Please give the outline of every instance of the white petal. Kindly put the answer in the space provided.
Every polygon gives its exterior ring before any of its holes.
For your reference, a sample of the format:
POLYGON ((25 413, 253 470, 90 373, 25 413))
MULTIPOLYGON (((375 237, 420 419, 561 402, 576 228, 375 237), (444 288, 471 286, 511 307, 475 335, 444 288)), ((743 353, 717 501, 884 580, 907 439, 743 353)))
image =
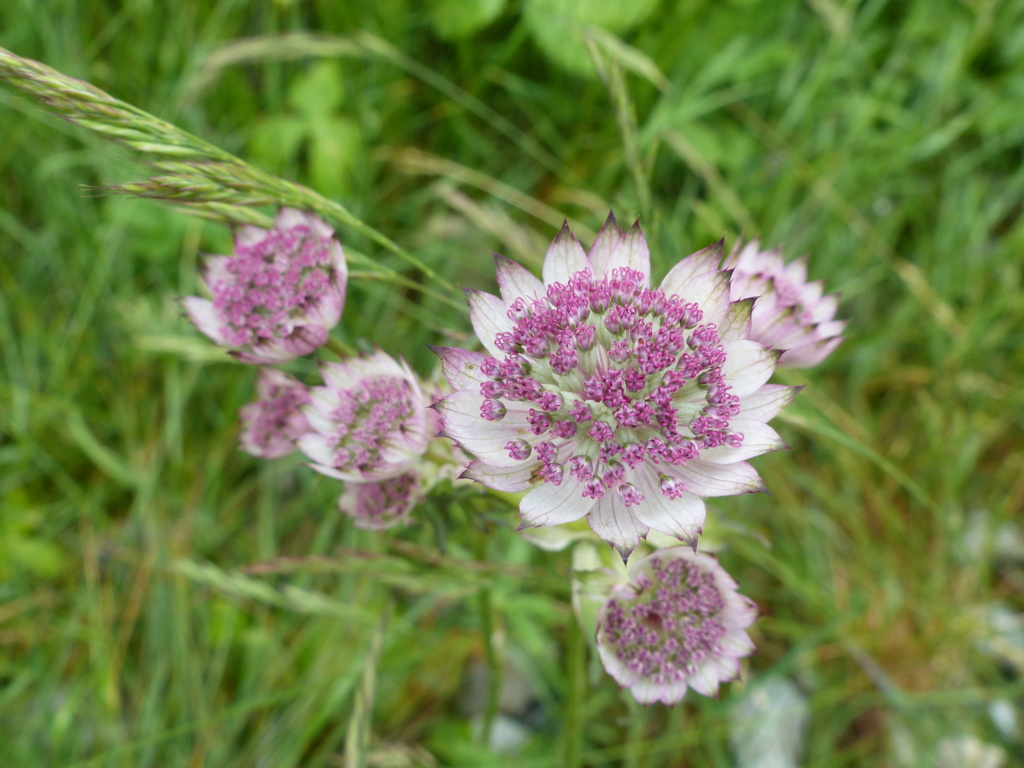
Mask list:
POLYGON ((233 279, 227 268, 228 263, 231 261, 230 257, 217 255, 209 257, 204 261, 202 272, 202 279, 207 288, 212 292, 213 286, 221 282, 229 282, 233 279))
POLYGON ((297 447, 307 456, 315 462, 330 467, 334 462, 334 451, 329 441, 325 436, 315 433, 310 433, 300 437, 296 443, 297 447))
POLYGON ((802 387, 794 387, 775 384, 766 384, 755 392, 742 397, 740 414, 743 418, 767 422, 774 418, 781 410, 793 400, 802 387))
POLYGON ((805 283, 807 280, 807 270, 808 256, 801 256, 784 267, 781 272, 785 279, 794 283, 805 283))
POLYGON ((723 341, 729 341, 749 339, 751 334, 751 317, 755 300, 750 298, 730 302, 725 317, 718 327, 719 338, 723 341))
POLYGON ((629 508, 624 505, 616 492, 612 491, 597 501, 587 516, 587 522, 600 537, 614 546, 625 561, 630 553, 638 546, 641 540, 648 533, 648 526, 644 525, 629 508))
POLYGON ((548 482, 543 482, 534 487, 520 502, 520 512, 524 522, 535 526, 554 525, 575 521, 586 515, 593 505, 593 500, 583 497, 580 482, 566 474, 561 484, 557 486, 548 482))
POLYGON ((701 499, 689 493, 684 493, 680 498, 670 499, 660 491, 660 482, 652 467, 646 464, 638 475, 638 487, 646 498, 639 504, 630 508, 641 522, 653 529, 685 541, 695 547, 696 539, 702 529, 705 518, 705 505, 701 499))
POLYGON ((644 276, 646 286, 650 286, 650 255, 649 248, 643 235, 638 220, 623 237, 617 247, 613 248, 606 267, 607 272, 619 267, 627 267, 641 272, 644 276))
POLYGON ((434 346, 429 346, 431 350, 441 358, 442 372, 454 390, 469 389, 479 391, 479 385, 490 380, 481 370, 482 363, 490 357, 486 354, 457 348, 434 346))
POLYGON ((678 295, 688 301, 692 299, 684 298, 685 286, 694 276, 717 270, 722 259, 723 247, 723 242, 721 240, 704 249, 687 256, 675 265, 665 277, 660 286, 667 296, 678 295))
POLYGON ((661 686, 646 678, 640 678, 637 682, 630 686, 630 690, 637 702, 644 704, 652 704, 660 700, 661 686))
POLYGON ((713 697, 717 695, 719 684, 719 680, 714 669, 713 659, 708 659, 698 664, 696 670, 688 679, 688 683, 694 690, 703 695, 713 697))
POLYGON ((767 381, 774 371, 780 353, 775 350, 769 350, 756 342, 748 340, 725 343, 726 361, 722 368, 722 373, 732 387, 732 394, 742 398, 760 389, 767 381))
POLYGON ((816 344, 785 351, 780 358, 779 365, 791 368, 803 368, 821 364, 839 345, 844 339, 840 337, 838 338, 822 340, 816 344))
POLYGON ((712 668, 711 672, 716 676, 720 683, 732 681, 739 678, 741 670, 740 662, 738 658, 727 656, 721 656, 708 660, 712 663, 712 668))
POLYGON ((726 633, 719 642, 723 651, 736 658, 747 656, 754 652, 757 649, 747 633, 741 630, 733 630, 726 633))
POLYGON ((451 438, 484 462, 497 467, 517 467, 521 462, 511 458, 504 446, 511 440, 522 439, 529 441, 538 439, 531 432, 523 414, 509 411, 503 420, 495 422, 488 421, 480 415, 480 408, 483 398, 480 394, 471 390, 460 390, 438 401, 433 408, 441 415, 444 435, 451 438))
POLYGON ((250 247, 260 242, 266 238, 268 234, 268 230, 251 225, 244 225, 236 229, 234 236, 234 244, 236 252, 239 248, 246 247, 250 247))
POLYGON ((522 461, 518 462, 512 467, 495 467, 478 460, 470 463, 460 477, 471 479, 496 490, 508 492, 520 492, 528 490, 535 482, 534 477, 535 473, 541 466, 540 462, 522 461))
POLYGON ((305 356, 325 344, 328 338, 328 330, 323 326, 315 324, 299 325, 286 337, 269 345, 257 344, 253 351, 262 354, 275 354, 278 348, 289 355, 288 359, 305 356), (269 352, 272 348, 275 352, 269 352))
POLYGON ((505 304, 500 298, 484 292, 472 289, 463 289, 469 306, 471 323, 478 338, 491 355, 503 360, 505 353, 494 344, 498 333, 509 332, 514 328, 513 322, 507 317, 505 304))
POLYGON ((597 639, 597 648, 600 659, 605 669, 620 686, 625 687, 630 687, 635 684, 638 678, 637 674, 625 666, 617 657, 614 651, 603 643, 601 631, 599 627, 597 639))
POLYGON ((760 421, 734 417, 730 422, 730 431, 743 434, 743 440, 740 446, 735 448, 725 445, 700 450, 700 459, 718 464, 729 464, 745 460, 769 452, 788 447, 773 428, 760 421))
POLYGON ((283 230, 299 226, 307 226, 314 235, 321 238, 334 237, 334 231, 326 222, 314 213, 286 207, 279 210, 275 220, 276 227, 283 230))
POLYGON ((684 681, 675 681, 661 684, 657 689, 658 693, 658 700, 670 707, 683 699, 688 689, 688 684, 684 681))
POLYGON ((521 297, 528 301, 536 298, 544 294, 544 284, 526 269, 516 262, 496 253, 494 256, 498 283, 502 300, 508 305, 521 297))
POLYGON ((355 483, 366 482, 367 478, 359 472, 345 471, 325 465, 311 462, 307 466, 320 473, 326 476, 341 480, 347 483, 355 483))
POLYGON ((803 308, 811 312, 811 320, 815 323, 821 323, 831 320, 834 316, 838 308, 840 298, 838 294, 831 294, 826 296, 809 306, 803 308))
POLYGON ((241 362, 254 365, 272 365, 290 361, 299 356, 287 349, 281 340, 275 340, 271 343, 260 344, 248 350, 238 349, 229 350, 230 355, 241 362))
POLYGON ((189 319, 198 329, 216 343, 225 344, 221 330, 222 324, 215 311, 213 303, 208 300, 190 296, 184 297, 181 301, 184 310, 189 319))
POLYGON ((543 279, 546 286, 555 283, 567 283, 572 275, 580 271, 589 270, 590 266, 583 248, 572 233, 566 222, 550 246, 546 254, 543 266, 543 279))
POLYGON ((623 237, 623 233, 616 220, 611 211, 589 252, 587 256, 596 280, 605 278, 610 257, 613 251, 619 244, 623 237))
POLYGON ((725 496, 756 492, 768 492, 763 482, 752 466, 744 461, 731 464, 711 464, 698 459, 689 462, 685 467, 665 467, 665 473, 683 480, 687 492, 703 497, 725 496))
POLYGON ((679 294, 682 299, 687 302, 697 302, 703 313, 702 323, 715 323, 720 325, 725 321, 730 303, 729 288, 730 272, 718 270, 697 275, 690 279, 679 294))
POLYGON ((408 371, 400 362, 379 350, 371 355, 348 359, 341 363, 325 362, 321 364, 321 376, 328 386, 341 390, 350 390, 361 386, 364 380, 370 378, 390 377, 411 380, 408 371))

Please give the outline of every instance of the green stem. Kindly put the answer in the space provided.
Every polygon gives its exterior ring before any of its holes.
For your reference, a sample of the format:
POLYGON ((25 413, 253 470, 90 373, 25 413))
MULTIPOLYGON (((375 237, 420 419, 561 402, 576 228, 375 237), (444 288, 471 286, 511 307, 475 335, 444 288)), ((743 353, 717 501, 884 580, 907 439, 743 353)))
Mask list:
POLYGON ((494 721, 498 713, 502 669, 494 640, 495 634, 495 625, 491 589, 482 589, 479 594, 479 605, 481 616, 485 656, 488 673, 488 691, 484 714, 482 733, 482 741, 484 745, 489 745, 494 721))
POLYGON ((324 345, 324 347, 338 356, 343 359, 349 357, 354 357, 358 356, 358 351, 344 342, 330 335, 324 345))
POLYGON ((366 768, 371 734, 371 720, 376 684, 376 674, 392 609, 390 598, 381 613, 376 630, 371 639, 370 644, 363 662, 363 671, 354 700, 353 711, 349 720, 345 744, 345 765, 349 768, 366 768))
POLYGON ((583 708, 587 693, 586 666, 586 639, 574 616, 570 618, 566 640, 566 677, 567 685, 564 721, 565 727, 564 759, 561 764, 565 768, 579 768, 582 764, 583 726, 583 708))
POLYGON ((643 709, 636 701, 629 689, 623 689, 622 694, 629 712, 629 722, 625 747, 624 762, 624 768, 639 768, 641 764, 643 742, 645 738, 645 718, 643 709))
MULTIPOLYGON (((491 589, 485 588, 480 590, 478 606, 481 616, 482 635, 488 679, 487 678, 488 690, 485 706, 481 739, 484 746, 489 745, 494 721, 498 713, 502 669, 495 638, 495 617, 491 589)), ((486 530, 476 538, 476 559, 481 563, 488 562, 488 549, 489 537, 486 530)))

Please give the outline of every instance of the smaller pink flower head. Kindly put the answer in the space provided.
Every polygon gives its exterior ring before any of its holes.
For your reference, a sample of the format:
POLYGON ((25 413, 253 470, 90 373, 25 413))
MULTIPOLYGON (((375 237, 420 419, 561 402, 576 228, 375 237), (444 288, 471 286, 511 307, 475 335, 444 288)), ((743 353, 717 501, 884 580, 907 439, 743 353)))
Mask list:
POLYGON ((739 659, 752 653, 755 647, 745 631, 755 620, 758 608, 748 599, 738 594, 736 583, 712 556, 680 547, 659 550, 628 565, 629 582, 617 588, 598 615, 597 646, 602 665, 621 686, 630 688, 637 701, 645 705, 658 701, 671 705, 681 700, 689 687, 706 696, 716 696, 719 684, 739 677, 739 659))
POLYGON ((264 368, 260 370, 256 386, 257 401, 240 408, 242 431, 240 435, 240 446, 243 451, 261 458, 270 459, 283 456, 296 450, 296 439, 311 431, 310 423, 300 409, 311 402, 309 392, 301 382, 275 369, 264 368))
POLYGON ((408 521, 408 515, 414 507, 423 497, 422 485, 419 473, 414 470, 379 482, 363 483, 347 483, 345 491, 339 499, 338 506, 341 511, 352 518, 356 527, 373 530, 384 530, 408 521))
POLYGON ((807 282, 807 260, 803 257, 786 265, 779 249, 761 251, 757 240, 735 249, 723 266, 734 270, 729 294, 733 300, 757 296, 751 315, 751 338, 767 346, 784 351, 779 360, 779 367, 803 368, 816 365, 824 361, 843 340, 840 336, 846 326, 846 321, 836 321, 834 317, 840 299, 837 294, 823 295, 823 282, 807 282))
POLYGON ((329 226, 314 214, 286 208, 277 213, 276 226, 270 231, 250 226, 241 227, 235 238, 235 253, 231 256, 214 256, 206 262, 203 279, 213 298, 186 297, 183 301, 185 312, 197 328, 219 345, 227 347, 239 361, 254 364, 276 364, 308 354, 325 343, 329 332, 339 321, 344 304, 348 268, 341 248, 329 226))
POLYGON ((353 483, 373 482, 395 477, 408 471, 417 458, 426 450, 430 435, 430 426, 422 392, 416 377, 404 362, 399 362, 379 351, 373 355, 340 363, 324 363, 320 369, 326 386, 310 389, 312 403, 303 409, 313 429, 297 441, 298 447, 313 460, 312 467, 323 474, 353 483))

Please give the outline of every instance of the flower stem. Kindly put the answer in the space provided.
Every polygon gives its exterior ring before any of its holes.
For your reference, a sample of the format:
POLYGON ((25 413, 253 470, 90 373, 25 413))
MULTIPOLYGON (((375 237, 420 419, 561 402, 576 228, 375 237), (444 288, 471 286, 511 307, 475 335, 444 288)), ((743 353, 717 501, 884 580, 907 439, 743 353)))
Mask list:
POLYGON ((564 728, 565 741, 564 746, 564 758, 561 764, 566 768, 579 768, 582 764, 583 722, 583 708, 587 693, 586 668, 586 640, 574 616, 572 616, 567 627, 566 646, 566 686, 564 728))
POLYGON ((370 726, 376 685, 376 673, 383 647, 392 608, 390 598, 381 613, 378 624, 363 662, 363 672, 356 691, 352 713, 349 720, 345 746, 345 765, 351 768, 366 768, 371 732, 370 726))
POLYGON ((327 349, 343 359, 347 357, 354 357, 358 356, 358 352, 346 343, 330 335, 324 345, 327 349))
POLYGON ((488 690, 484 713, 482 733, 482 741, 484 745, 489 745, 494 721, 498 713, 502 670, 495 643, 495 625, 491 589, 482 589, 479 594, 479 605, 481 616, 485 657, 488 673, 488 690))
POLYGON ((628 689, 623 689, 622 694, 629 712, 629 721, 625 746, 624 763, 624 768, 640 768, 641 762, 646 723, 644 714, 641 707, 628 689))

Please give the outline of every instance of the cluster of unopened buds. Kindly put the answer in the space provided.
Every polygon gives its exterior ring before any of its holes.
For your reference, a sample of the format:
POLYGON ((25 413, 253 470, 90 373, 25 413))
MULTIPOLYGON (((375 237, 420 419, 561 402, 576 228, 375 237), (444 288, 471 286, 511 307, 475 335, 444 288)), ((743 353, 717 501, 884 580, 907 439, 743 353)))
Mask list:
POLYGON ((185 311, 200 330, 243 362, 260 365, 256 401, 241 409, 243 451, 268 459, 301 450, 314 470, 346 483, 338 505, 361 528, 386 528, 405 521, 437 477, 461 478, 501 492, 521 493, 521 530, 583 521, 617 553, 593 628, 598 653, 607 671, 641 702, 675 703, 691 688, 708 696, 739 674, 739 659, 754 651, 747 634, 757 611, 713 556, 698 551, 707 498, 766 490, 748 459, 786 446, 768 423, 799 389, 769 382, 777 367, 818 365, 840 344, 844 323, 833 319, 838 300, 807 280, 804 260, 786 264, 777 251, 762 252, 753 242, 724 258, 721 242, 679 260, 658 285, 652 284, 649 249, 638 223, 624 233, 610 216, 588 252, 565 225, 546 253, 541 279, 509 259, 495 257, 500 296, 467 289, 470 319, 484 351, 435 346, 449 389, 422 382, 405 363, 381 352, 320 363, 321 386, 309 386, 271 366, 310 354, 327 342, 344 306, 347 270, 341 247, 327 224, 312 215, 284 208, 271 231, 245 226, 237 235, 234 255, 209 258, 203 279, 212 299, 185 298, 185 311))

